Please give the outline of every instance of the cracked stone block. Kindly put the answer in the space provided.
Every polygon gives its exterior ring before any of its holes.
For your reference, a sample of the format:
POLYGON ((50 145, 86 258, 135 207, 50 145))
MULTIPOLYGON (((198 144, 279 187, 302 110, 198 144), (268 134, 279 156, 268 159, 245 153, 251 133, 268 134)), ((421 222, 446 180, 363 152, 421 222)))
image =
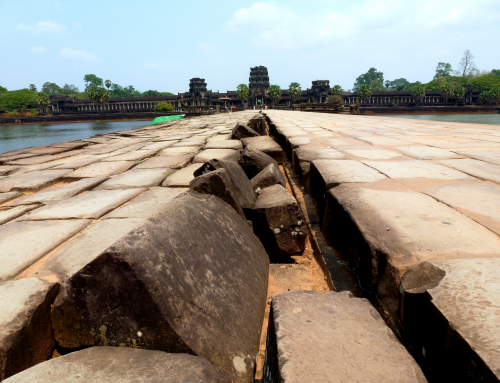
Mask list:
POLYGON ((432 179, 455 180, 473 180, 475 179, 457 170, 451 169, 445 166, 420 160, 407 160, 409 161, 389 162, 363 161, 365 164, 385 174, 391 178, 425 178, 432 179))
POLYGON ((245 218, 243 210, 237 199, 233 183, 225 169, 217 169, 194 178, 190 183, 190 189, 199 193, 213 195, 218 197, 235 209, 236 212, 245 218))
POLYGON ((42 222, 14 222, 5 224, 0 226, 0 282, 12 279, 58 246, 89 225, 90 220, 51 220, 42 222))
POLYGON ((19 197, 23 195, 21 192, 16 192, 18 191, 14 192, 0 193, 0 204, 7 202, 11 200, 19 197))
POLYGON ((305 290, 297 290, 276 295, 272 302, 272 327, 274 341, 278 351, 273 355, 268 355, 268 366, 274 364, 277 375, 274 381, 291 382, 356 382, 377 383, 381 382, 394 383, 423 383, 427 381, 419 366, 385 323, 373 306, 365 299, 356 298, 349 292, 333 292, 321 293, 305 290))
POLYGON ((132 169, 116 176, 106 181, 97 187, 96 190, 128 189, 129 188, 144 188, 158 186, 170 175, 174 173, 170 169, 158 168, 152 169, 132 169))
POLYGON ((232 138, 239 139, 241 140, 242 138, 249 137, 254 137, 259 136, 259 133, 252 129, 247 123, 242 121, 238 121, 233 129, 231 134, 232 138))
POLYGON ((240 140, 216 140, 214 141, 209 142, 205 145, 204 149, 229 149, 238 150, 243 149, 243 146, 240 140))
POLYGON ((205 149, 195 156, 192 163, 206 162, 214 159, 228 161, 238 162, 240 151, 231 149, 205 149))
MULTIPOLYGON (((217 197, 190 192, 177 198, 103 250, 99 240, 95 240, 96 248, 82 260, 73 252, 65 253, 76 262, 70 271, 71 275, 62 285, 66 292, 66 299, 90 329, 96 345, 123 346, 193 354, 204 357, 217 366, 227 371, 235 383, 252 381, 255 359, 258 349, 267 293, 269 260, 262 245, 243 218, 217 197)), ((73 329, 73 324, 67 320, 54 326, 66 326, 73 329)), ((68 267, 67 261, 58 263, 68 267)), ((109 231, 100 230, 103 236, 109 231)))
POLYGON ((189 146, 187 147, 170 147, 162 150, 158 155, 161 156, 178 156, 191 155, 195 155, 199 152, 201 147, 199 146, 189 146))
POLYGON ((193 155, 185 155, 181 156, 158 156, 150 158, 136 166, 135 169, 147 169, 158 168, 179 169, 184 167, 188 165, 193 157, 193 155))
POLYGON ((10 221, 21 216, 25 213, 36 208, 38 206, 18 206, 7 210, 4 210, 0 211, 0 225, 10 221))
POLYGON ((22 218, 23 221, 35 221, 55 219, 74 219, 78 218, 93 219, 98 219, 108 212, 123 204, 138 195, 146 189, 135 188, 133 189, 99 190, 88 191, 78 195, 34 210, 22 218))
POLYGON ((47 282, 37 278, 26 278, 24 279, 0 283, 0 305, 1 309, 0 320, 0 381, 29 368, 48 359, 51 354, 55 344, 51 325, 50 312, 50 307, 54 300, 58 290, 58 284, 47 282))
POLYGON ((258 190, 263 189, 267 187, 279 184, 284 187, 286 187, 286 179, 282 172, 280 171, 279 167, 274 164, 270 164, 264 169, 251 179, 251 183, 254 190, 258 190))
POLYGON ((266 121, 265 117, 261 114, 257 114, 248 120, 248 124, 254 131, 263 136, 269 135, 268 134, 268 130, 266 121))
POLYGON ((249 179, 254 177, 265 168, 271 164, 278 166, 278 162, 271 157, 265 153, 255 148, 248 144, 241 154, 238 162, 243 169, 247 175, 249 179))
POLYGON ((279 163, 283 163, 285 159, 285 155, 283 150, 281 146, 277 143, 269 136, 261 136, 257 137, 252 137, 240 139, 245 147, 251 145, 255 149, 259 150, 265 153, 271 157, 279 163))
POLYGON ((69 170, 43 170, 39 171, 34 171, 17 175, 8 176, 0 179, 0 192, 23 191, 37 191, 53 184, 59 181, 69 173, 69 170))
POLYGON ((244 209, 251 209, 255 203, 256 195, 249 180, 241 166, 237 162, 218 160, 210 160, 193 173, 196 178, 201 175, 217 169, 225 169, 234 186, 235 196, 239 205, 244 209))
POLYGON ((21 168, 19 167, 21 166, 7 165, 0 165, 0 176, 6 176, 15 171, 21 168))
POLYGON ((114 161, 112 162, 95 162, 90 164, 82 167, 66 175, 67 178, 84 178, 103 177, 107 177, 124 172, 134 166, 136 162, 130 161, 114 161))
POLYGON ((307 235, 307 230, 302 213, 295 198, 282 186, 278 184, 262 189, 259 194, 251 215, 254 231, 266 248, 270 254, 275 252, 279 255, 291 255, 303 251, 305 247, 305 242, 307 235))
POLYGON ((144 350, 120 347, 93 347, 73 353, 47 361, 12 377, 5 382, 10 383, 43 383, 68 382, 76 380, 88 383, 95 382, 113 381, 123 383, 212 383, 232 383, 231 377, 222 369, 214 366, 204 358, 187 354, 174 354, 157 351, 144 350))
POLYGON ((188 188, 191 180, 195 178, 194 174, 196 170, 197 170, 204 165, 201 163, 195 163, 177 171, 173 174, 167 177, 161 186, 168 187, 177 187, 188 188))
POLYGON ((120 161, 141 161, 156 154, 156 150, 136 150, 138 151, 134 151, 113 156, 107 157, 101 160, 101 161, 105 162, 120 161))

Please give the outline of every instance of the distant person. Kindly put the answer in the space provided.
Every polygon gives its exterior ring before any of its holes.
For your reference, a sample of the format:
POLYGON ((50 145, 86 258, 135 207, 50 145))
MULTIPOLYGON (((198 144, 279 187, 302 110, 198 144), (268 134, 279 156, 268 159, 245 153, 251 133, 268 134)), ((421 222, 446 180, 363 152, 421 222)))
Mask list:
POLYGON ((255 104, 253 107, 253 110, 255 110, 255 104))

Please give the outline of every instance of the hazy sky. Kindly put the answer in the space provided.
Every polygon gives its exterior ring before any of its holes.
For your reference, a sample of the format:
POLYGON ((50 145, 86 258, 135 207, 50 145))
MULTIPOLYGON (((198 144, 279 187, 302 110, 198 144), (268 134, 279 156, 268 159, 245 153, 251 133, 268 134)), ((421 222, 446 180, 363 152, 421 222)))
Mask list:
POLYGON ((500 50, 498 44, 500 33, 500 0, 445 0, 271 1, 191 1, 120 0, 50 1, 0 0, 0 84, 10 90, 28 87, 32 82, 40 89, 44 82, 76 84, 83 91, 83 76, 90 72, 124 86, 131 85, 142 91, 151 89, 176 93, 188 90, 189 78, 204 77, 210 90, 234 90, 239 83, 248 83, 250 66, 263 65, 268 67, 271 83, 286 88, 291 81, 299 82, 303 89, 310 87, 312 80, 328 79, 332 85, 339 84, 346 90, 352 87, 356 77, 373 66, 384 73, 385 79, 405 78, 410 81, 429 82, 439 61, 450 62, 455 69, 465 49, 470 49, 480 70, 500 69, 500 50))

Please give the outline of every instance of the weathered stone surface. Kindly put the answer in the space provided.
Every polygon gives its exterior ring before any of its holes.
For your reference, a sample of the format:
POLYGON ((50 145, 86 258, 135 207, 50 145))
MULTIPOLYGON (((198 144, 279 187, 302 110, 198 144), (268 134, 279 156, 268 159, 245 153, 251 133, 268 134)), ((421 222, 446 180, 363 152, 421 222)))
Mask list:
POLYGON ((225 169, 217 169, 194 178, 190 183, 190 189, 198 193, 214 195, 220 198, 234 208, 236 212, 245 218, 245 216, 242 208, 238 201, 233 183, 225 169))
POLYGON ((16 170, 17 170, 21 167, 20 166, 10 165, 0 165, 0 176, 5 176, 16 170))
POLYGON ((461 153, 461 154, 474 158, 481 160, 499 165, 500 165, 500 150, 477 150, 475 151, 465 151, 461 153))
POLYGON ((156 154, 156 150, 136 150, 138 151, 133 151, 113 156, 107 157, 101 160, 101 161, 105 162, 120 161, 141 161, 156 154))
POLYGON ((136 162, 130 161, 115 161, 111 162, 99 162, 84 166, 66 175, 67 178, 84 178, 103 177, 107 177, 124 172, 134 166, 136 162))
POLYGON ((266 299, 269 261, 264 249, 247 224, 231 207, 216 197, 192 193, 179 197, 94 258, 72 275, 64 284, 69 301, 92 331, 96 345, 119 345, 176 352, 190 352, 206 358, 232 375, 233 381, 248 382, 252 379, 254 358, 257 352, 266 299))
POLYGON ((240 139, 248 137, 254 137, 259 136, 259 133, 258 133, 254 130, 246 123, 242 121, 238 121, 240 122, 237 122, 231 133, 232 137, 233 138, 240 139))
POLYGON ((57 293, 58 285, 35 278, 27 278, 19 280, 0 283, 0 303, 1 307, 0 322, 0 381, 31 367, 48 359, 55 344, 52 332, 50 316, 50 307, 57 293))
POLYGON ((126 189, 131 188, 142 188, 158 186, 164 181, 166 177, 174 173, 173 170, 161 168, 155 168, 153 169, 132 169, 116 176, 106 181, 97 187, 96 190, 126 189))
POLYGON ((254 231, 261 240, 269 253, 276 253, 279 255, 290 255, 304 250, 307 233, 305 221, 295 198, 288 193, 285 188, 280 185, 274 185, 261 190, 254 206, 252 217, 254 231))
POLYGON ((484 180, 500 183, 500 166, 486 162, 478 160, 467 158, 462 159, 454 159, 437 161, 439 162, 439 164, 456 169, 465 173, 484 180))
POLYGON ((421 160, 428 159, 442 159, 458 157, 460 156, 455 153, 444 149, 434 147, 426 146, 410 146, 406 147, 398 147, 395 149, 410 157, 421 160))
POLYGON ((286 178, 280 170, 279 167, 274 164, 270 164, 264 169, 251 179, 251 183, 254 190, 261 189, 278 184, 286 188, 286 178))
POLYGON ((120 208, 114 210, 105 217, 108 218, 147 218, 163 207, 167 203, 171 202, 176 197, 190 189, 178 188, 160 187, 156 187, 150 189, 120 208))
POLYGON ((350 292, 335 293, 337 292, 320 293, 304 290, 299 290, 276 295, 273 299, 272 305, 274 325, 277 342, 278 355, 273 356, 278 359, 279 370, 282 382, 335 382, 398 383, 407 382, 422 383, 427 382, 420 368, 407 351, 400 343, 371 304, 365 299, 354 298, 350 292))
POLYGON ((110 382, 133 383, 231 383, 231 378, 225 371, 212 365, 204 358, 186 354, 172 354, 163 352, 119 347, 94 347, 73 353, 48 361, 14 376, 5 382, 12 383, 44 383, 67 382, 76 380, 88 383, 110 382))
POLYGON ((21 216, 25 213, 36 208, 36 206, 19 206, 6 210, 0 210, 0 225, 10 221, 21 216))
POLYGON ((201 152, 194 157, 193 163, 202 163, 207 162, 213 159, 228 161, 238 162, 239 157, 240 153, 238 150, 228 149, 206 149, 201 152))
POLYGON ((182 168, 188 165, 193 157, 193 155, 184 155, 182 156, 158 156, 148 159, 135 167, 137 169, 161 168, 178 169, 182 168))
POLYGON ((29 222, 16 222, 10 223, 0 226, 0 282, 8 280, 13 278, 55 248, 87 226, 90 221, 86 220, 81 220, 61 221, 29 222))
POLYGON ((216 141, 212 141, 207 143, 204 148, 205 149, 229 149, 238 150, 243 149, 243 146, 240 140, 217 140, 216 141))
POLYGON ((390 162, 364 161, 362 162, 376 169, 391 178, 419 178, 442 179, 469 180, 473 180, 475 179, 459 171, 454 170, 438 164, 419 160, 408 160, 410 161, 390 162))
POLYGON ((383 150, 345 150, 345 152, 358 157, 375 160, 384 160, 391 159, 396 157, 401 156, 401 154, 390 150, 385 149, 383 150))
POLYGON ((19 197, 23 195, 21 194, 23 193, 15 191, 17 192, 14 192, 0 193, 0 204, 7 202, 11 200, 19 197))
POLYGON ((70 172, 67 170, 43 170, 41 171, 34 171, 17 175, 7 176, 9 177, 0 178, 0 192, 21 191, 37 191, 54 183, 60 180, 70 172))
POLYGON ((388 313, 397 311, 399 293, 398 289, 401 278, 408 268, 422 261, 441 258, 493 256, 499 253, 500 241, 497 235, 453 209, 424 194, 408 191, 375 190, 358 187, 352 187, 341 185, 329 191, 325 216, 324 229, 332 245, 354 263, 362 285, 377 294, 379 302, 388 313))
POLYGON ((266 124, 265 116, 261 114, 257 114, 248 120, 248 124, 254 131, 263 136, 268 135, 267 122, 266 124))
POLYGON ((140 194, 145 189, 137 188, 132 189, 102 190, 89 191, 56 203, 50 204, 32 211, 20 219, 24 221, 35 221, 55 219, 74 219, 79 218, 94 219, 98 219, 108 212, 121 205, 140 194))
POLYGON ((257 137, 250 137, 240 139, 245 147, 251 145, 252 147, 265 153, 271 157, 279 163, 283 163, 285 158, 284 152, 280 145, 273 140, 270 136, 261 136, 257 137))
POLYGON ((160 142, 152 143, 141 148, 141 150, 153 151, 157 152, 155 151, 163 150, 169 147, 175 143, 174 141, 164 141, 160 142))
POLYGON ((232 180, 236 197, 239 205, 245 209, 251 209, 255 203, 256 195, 250 181, 249 180, 242 168, 237 162, 218 160, 210 160, 193 173, 195 177, 217 169, 225 169, 230 179, 232 180))
POLYGON ((195 176, 192 174, 197 170, 204 165, 201 163, 195 163, 175 172, 173 175, 168 176, 162 184, 162 186, 188 188, 191 181, 195 176))
POLYGON ((172 147, 162 150, 159 154, 159 156, 179 156, 190 155, 194 155, 198 153, 201 147, 199 146, 190 146, 188 147, 172 147))
POLYGON ((94 163, 102 159, 98 156, 83 156, 77 159, 68 159, 67 162, 60 165, 55 166, 51 169, 77 169, 94 163))
POLYGON ((87 178, 59 186, 53 187, 17 200, 6 205, 9 206, 13 206, 37 204, 48 204, 57 202, 68 198, 93 188, 107 179, 107 177, 98 177, 96 178, 87 178))
POLYGON ((278 166, 278 163, 271 157, 265 153, 252 147, 251 145, 248 145, 241 154, 238 162, 243 169, 247 175, 249 179, 254 177, 261 171, 271 164, 278 166))
POLYGON ((346 156, 341 152, 335 149, 331 148, 299 148, 294 150, 292 158, 292 165, 296 173, 301 174, 303 178, 308 177, 310 167, 308 166, 305 167, 301 166, 304 162, 308 164, 314 160, 319 159, 346 159, 346 156), (308 169, 304 172, 304 168, 308 169))

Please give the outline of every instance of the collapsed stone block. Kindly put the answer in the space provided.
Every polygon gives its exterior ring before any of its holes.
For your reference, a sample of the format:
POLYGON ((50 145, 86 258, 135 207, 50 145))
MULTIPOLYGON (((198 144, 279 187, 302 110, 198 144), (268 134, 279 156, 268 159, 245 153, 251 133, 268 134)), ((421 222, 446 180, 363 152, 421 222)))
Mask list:
POLYGON ((58 284, 47 282, 37 278, 26 278, 24 279, 0 283, 0 381, 31 367, 48 359, 55 344, 50 319, 50 307, 57 294, 58 284))
POLYGON ((286 185, 286 179, 282 172, 280 171, 279 167, 274 164, 270 164, 264 169, 251 179, 251 183, 254 190, 259 190, 277 184, 281 184, 284 188, 286 185))
POLYGON ((254 231, 261 240, 269 253, 276 253, 279 255, 290 255, 304 250, 307 233, 303 216, 296 200, 282 185, 274 185, 261 190, 253 209, 252 216, 254 231))
POLYGON ((271 164, 278 166, 278 163, 271 157, 265 153, 257 149, 250 145, 248 145, 243 151, 238 162, 245 172, 250 179, 254 177, 268 166, 271 164))
POLYGON ((240 139, 247 137, 254 137, 259 136, 259 133, 258 133, 250 127, 247 123, 240 121, 238 121, 233 129, 231 134, 232 138, 240 139))
POLYGON ((234 208, 243 218, 245 218, 243 210, 240 204, 238 203, 234 186, 225 169, 216 169, 218 170, 211 171, 203 175, 197 177, 190 182, 190 189, 199 193, 217 196, 234 208))
POLYGON ((281 146, 277 143, 269 136, 261 136, 257 137, 250 137, 240 139, 245 147, 251 145, 252 147, 265 153, 271 157, 279 163, 283 163, 285 159, 285 155, 283 150, 281 146))
POLYGON ((258 114, 254 116, 248 121, 248 125, 255 131, 261 135, 264 136, 268 135, 268 131, 267 124, 265 118, 262 114, 258 114))
POLYGON ((278 294, 273 298, 270 328, 273 333, 268 338, 275 345, 268 345, 268 350, 278 350, 273 354, 268 354, 266 369, 271 369, 275 374, 274 381, 291 382, 358 382, 423 383, 428 382, 420 368, 405 348, 397 339, 374 308, 366 299, 354 298, 350 292, 337 292, 320 293, 302 290, 278 294))
MULTIPOLYGON (((56 334, 72 334, 60 328, 83 328, 82 321, 88 327, 96 345, 124 346, 175 352, 192 353, 206 358, 215 365, 224 368, 236 382, 248 382, 252 379, 254 358, 258 350, 261 327, 266 303, 269 261, 265 250, 244 219, 228 205, 216 197, 191 192, 182 194, 153 215, 139 222, 129 219, 130 228, 121 235, 114 229, 107 236, 104 230, 97 233, 111 243, 104 246, 98 241, 82 256, 76 252, 64 252, 64 262, 57 262, 57 253, 50 260, 53 265, 64 268, 64 274, 70 276, 62 285, 65 295, 60 297, 52 312, 64 305, 65 309, 72 306, 75 313, 64 318, 52 317, 56 334), (118 239, 109 241, 108 236, 118 239)), ((39 275, 50 276, 51 270, 40 270, 39 275)), ((124 219, 110 219, 102 221, 125 221, 124 219)))
POLYGON ((77 379, 83 382, 117 382, 154 383, 158 382, 179 383, 203 382, 210 383, 230 383, 232 378, 221 368, 215 367, 204 358, 186 354, 172 354, 159 351, 144 350, 120 347, 93 347, 69 354, 40 364, 10 378, 5 382, 12 383, 43 383, 68 382, 77 379))
POLYGON ((243 209, 251 209, 255 203, 256 195, 252 186, 242 167, 237 163, 232 161, 228 161, 213 159, 204 164, 204 165, 194 172, 194 176, 197 177, 201 175, 217 169, 225 169, 230 179, 232 180, 237 201, 243 209))

